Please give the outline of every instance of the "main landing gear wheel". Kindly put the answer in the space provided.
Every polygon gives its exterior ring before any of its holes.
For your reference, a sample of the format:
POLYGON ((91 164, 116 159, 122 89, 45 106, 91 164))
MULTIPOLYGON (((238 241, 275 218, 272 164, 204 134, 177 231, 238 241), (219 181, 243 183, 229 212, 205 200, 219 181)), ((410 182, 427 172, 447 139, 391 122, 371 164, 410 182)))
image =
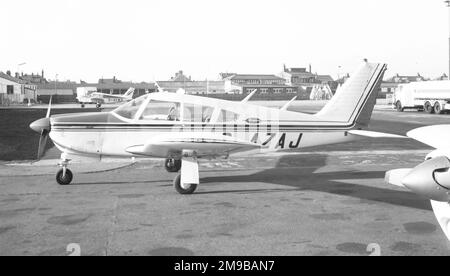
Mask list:
POLYGON ((181 175, 178 175, 174 180, 174 182, 173 182, 175 190, 179 193, 184 195, 193 194, 196 189, 198 185, 196 184, 188 184, 188 187, 184 188, 181 184, 181 175))
POLYGON ((172 173, 180 171, 182 162, 180 161, 182 160, 170 159, 166 159, 165 162, 165 167, 167 171, 172 173))
POLYGON ((60 169, 57 173, 56 176, 56 180, 58 184, 63 185, 68 185, 72 182, 73 178, 73 176, 72 172, 68 169, 67 168, 64 175, 64 169, 60 169))

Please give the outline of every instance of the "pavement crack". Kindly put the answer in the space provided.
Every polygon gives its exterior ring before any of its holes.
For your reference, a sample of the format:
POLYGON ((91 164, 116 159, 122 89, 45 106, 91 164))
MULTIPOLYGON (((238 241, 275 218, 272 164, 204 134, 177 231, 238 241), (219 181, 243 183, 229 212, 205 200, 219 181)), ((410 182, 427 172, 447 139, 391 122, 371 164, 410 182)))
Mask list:
POLYGON ((111 246, 113 238, 114 238, 115 230, 115 226, 117 225, 118 217, 118 212, 119 198, 116 198, 113 209, 112 226, 107 231, 107 237, 105 247, 105 256, 108 256, 109 254, 109 247, 111 246))

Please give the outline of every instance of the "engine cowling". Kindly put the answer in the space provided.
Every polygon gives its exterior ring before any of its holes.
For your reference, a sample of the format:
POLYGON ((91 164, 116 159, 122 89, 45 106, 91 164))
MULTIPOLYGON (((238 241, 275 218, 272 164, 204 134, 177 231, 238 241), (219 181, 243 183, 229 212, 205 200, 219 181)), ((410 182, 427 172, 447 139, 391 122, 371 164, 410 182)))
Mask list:
POLYGON ((405 177, 402 181, 402 184, 417 194, 424 196, 432 200, 443 202, 450 202, 450 161, 446 156, 441 156, 426 161, 413 169, 405 177))

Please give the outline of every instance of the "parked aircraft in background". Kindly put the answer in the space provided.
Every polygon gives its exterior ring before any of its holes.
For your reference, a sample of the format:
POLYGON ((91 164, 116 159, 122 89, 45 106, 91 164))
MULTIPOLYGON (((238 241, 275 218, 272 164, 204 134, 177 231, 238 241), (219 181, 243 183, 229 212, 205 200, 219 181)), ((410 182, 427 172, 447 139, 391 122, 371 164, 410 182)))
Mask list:
POLYGON ((174 187, 180 194, 192 194, 199 184, 199 170, 198 159, 226 158, 232 154, 244 152, 248 153, 293 150, 316 146, 354 141, 363 137, 400 137, 395 135, 367 131, 379 88, 386 68, 385 64, 371 63, 365 61, 320 112, 314 115, 288 111, 287 108, 290 102, 280 109, 265 107, 252 104, 247 101, 256 91, 241 102, 234 102, 179 93, 158 92, 145 95, 127 102, 111 112, 60 115, 49 117, 50 109, 47 117, 33 122, 30 127, 41 134, 38 158, 42 156, 46 141, 49 136, 58 149, 62 151, 60 169, 55 177, 59 184, 66 185, 71 183, 74 175, 68 168, 71 155, 131 157, 156 157, 166 159, 165 165, 167 170, 173 172, 182 171, 174 180, 174 187))
POLYGON ((410 131, 407 135, 412 138, 437 149, 426 156, 426 161, 412 169, 398 169, 387 172, 385 180, 387 183, 407 188, 416 193, 431 200, 431 204, 435 215, 441 227, 450 241, 450 125, 438 125, 436 126, 429 126, 420 128, 410 131))
POLYGON ((109 94, 105 93, 97 92, 97 88, 81 87, 77 89, 77 99, 81 106, 81 107, 85 107, 85 104, 96 104, 96 108, 100 108, 102 104, 106 103, 108 101, 116 103, 126 101, 131 101, 135 90, 134 88, 129 88, 123 95, 109 94))

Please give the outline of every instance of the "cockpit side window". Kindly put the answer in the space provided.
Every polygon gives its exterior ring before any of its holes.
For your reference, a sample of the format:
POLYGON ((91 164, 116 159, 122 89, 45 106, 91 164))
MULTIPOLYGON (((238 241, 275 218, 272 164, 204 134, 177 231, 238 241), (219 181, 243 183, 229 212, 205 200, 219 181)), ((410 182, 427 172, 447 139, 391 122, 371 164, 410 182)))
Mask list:
POLYGON ((214 109, 213 107, 194 104, 184 104, 183 115, 183 121, 186 122, 210 122, 214 109))
POLYGON ((143 112, 139 119, 142 120, 158 120, 179 121, 180 119, 180 103, 176 102, 171 102, 159 101, 151 100, 143 112))
POLYGON ((236 113, 229 111, 225 110, 221 110, 220 114, 218 118, 218 122, 235 122, 239 119, 239 115, 236 113))
POLYGON ((133 119, 138 111, 140 107, 144 102, 146 98, 144 96, 138 98, 124 104, 120 106, 116 109, 113 111, 118 115, 128 119, 133 119))

